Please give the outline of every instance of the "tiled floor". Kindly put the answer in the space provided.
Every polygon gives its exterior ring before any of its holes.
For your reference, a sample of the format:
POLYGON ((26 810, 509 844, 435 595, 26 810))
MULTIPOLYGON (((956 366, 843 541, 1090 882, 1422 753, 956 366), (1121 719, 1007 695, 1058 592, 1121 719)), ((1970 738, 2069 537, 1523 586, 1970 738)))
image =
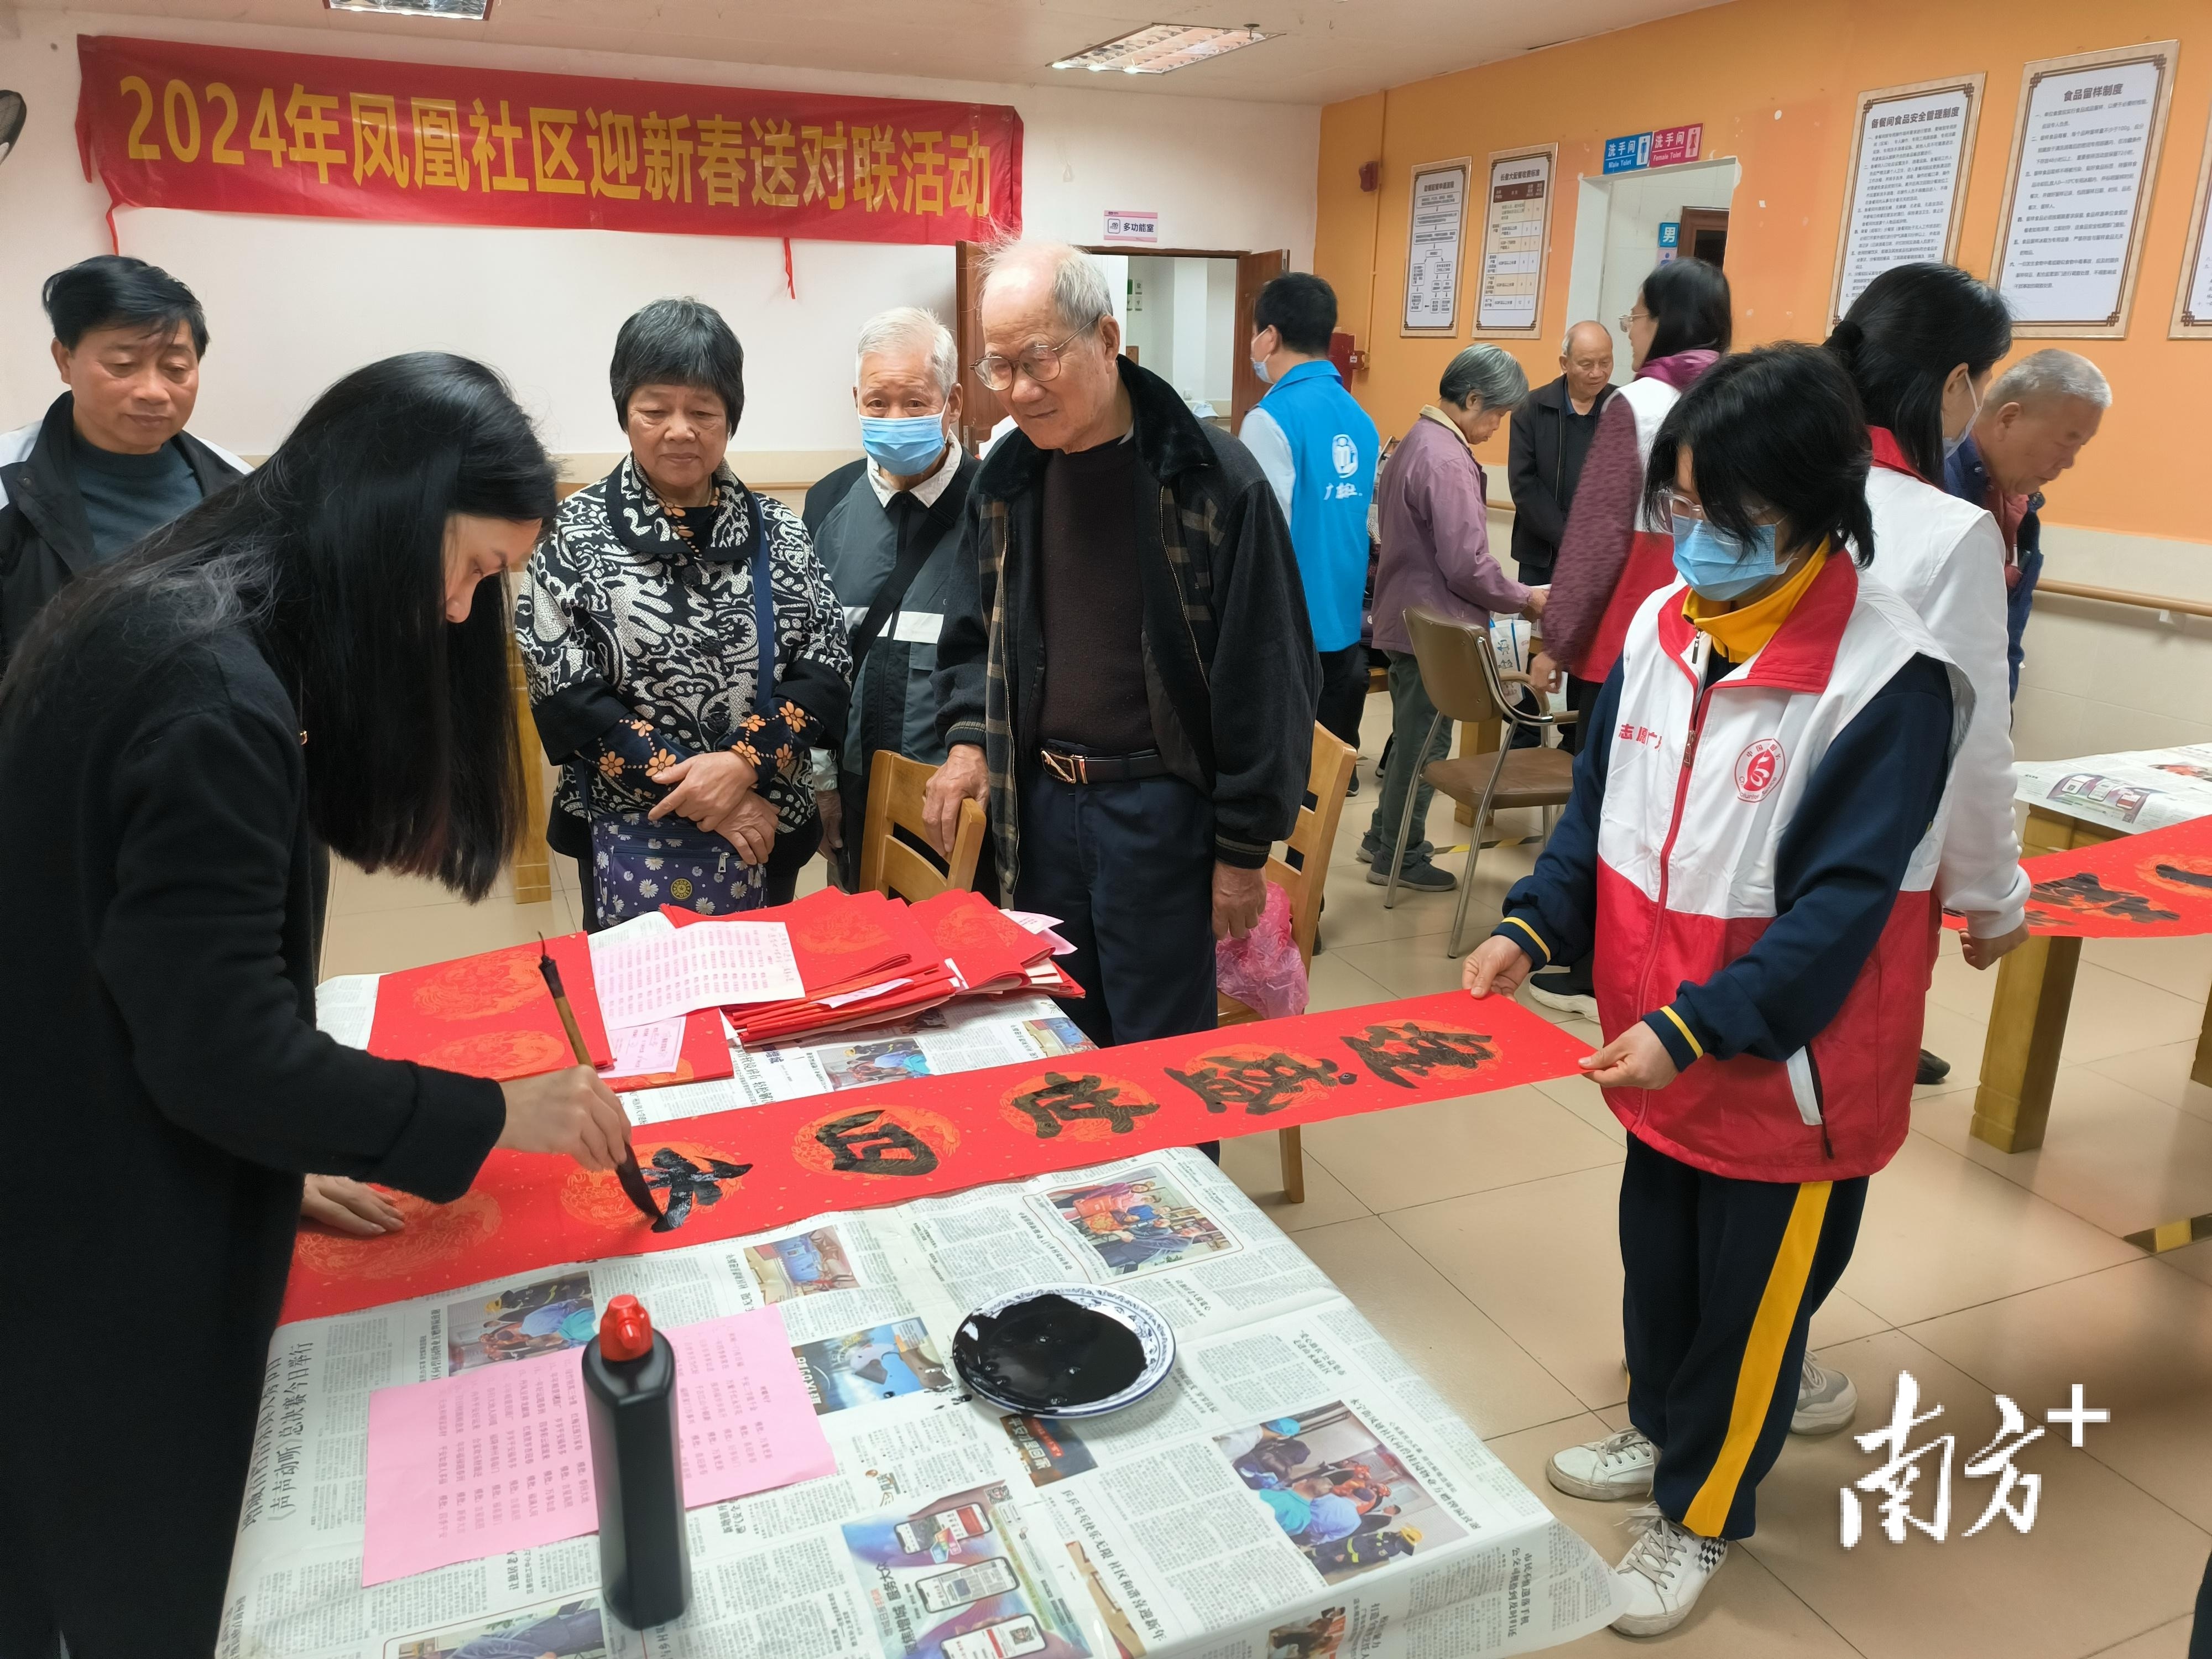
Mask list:
MULTIPOLYGON (((2212 1091, 2186 1079, 2212 970, 2212 939, 2092 943, 2084 952, 2046 1146, 2030 1155, 2001 1155, 1966 1133, 1993 981, 1947 952, 1929 1006, 1928 1042, 1955 1065, 1945 1086, 1919 1091, 1913 1135, 1872 1188, 1854 1262, 1813 1325, 1815 1349, 1858 1382, 1862 1432, 1887 1421, 1898 1372, 1909 1369, 1944 1415, 1914 1437, 1956 1436, 1949 1537, 1888 1543, 1869 1503, 1866 1540, 1848 1553, 1838 1544, 1839 1491, 1877 1466, 1848 1436, 1791 1443, 1760 1492, 1758 1534, 1735 1553, 1687 1624, 1656 1644, 1701 1657, 1869 1655, 1870 1659, 2181 1659, 2212 1532, 2212 1240, 2156 1260, 2121 1242, 2122 1232, 2212 1209, 2212 1091), (2036 1424, 2077 1384, 2112 1420, 2085 1428, 2080 1450, 2053 1425, 2015 1460, 2042 1481, 2034 1527, 2024 1536, 2000 1519, 1968 1539, 1996 1483, 1965 1476, 1964 1463, 1997 1434, 2001 1392, 2036 1424)), ((1229 1144, 1228 1166, 1534 1491, 1611 1559, 1626 1547, 1620 1509, 1564 1498, 1541 1478, 1551 1451, 1624 1425, 1614 1206, 1623 1135, 1589 1084, 1567 1080, 1308 1129, 1306 1202, 1281 1203, 1272 1134, 1229 1144)), ((1347 803, 1312 981, 1316 1006, 1349 1006, 1456 986, 1459 967, 1443 955, 1455 896, 1403 895, 1389 911, 1352 854, 1374 800, 1371 765, 1383 734, 1371 718, 1359 796, 1347 803)), ((324 974, 392 969, 576 927, 572 873, 562 864, 550 903, 520 908, 504 892, 471 908, 420 884, 341 873, 324 974)), ((1471 932, 1486 931, 1507 884, 1529 866, 1533 848, 1486 852, 1471 901, 1471 932)), ((1440 847, 1464 838, 1441 803, 1431 822, 1440 847)), ((1573 1650, 1626 1653, 1635 1644, 1603 1632, 1573 1650)))

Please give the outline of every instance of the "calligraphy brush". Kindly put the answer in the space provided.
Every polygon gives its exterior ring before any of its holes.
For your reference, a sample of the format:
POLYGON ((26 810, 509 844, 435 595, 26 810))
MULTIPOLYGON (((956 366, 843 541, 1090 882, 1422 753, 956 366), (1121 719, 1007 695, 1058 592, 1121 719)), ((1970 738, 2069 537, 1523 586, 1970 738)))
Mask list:
MULTIPOLYGON (((541 934, 539 970, 544 979, 578 1063, 590 1068, 593 1064, 570 1003, 566 995, 556 963, 550 956, 541 934)), ((672 1231, 670 1223, 653 1199, 637 1164, 634 1151, 627 1149, 615 1170, 623 1189, 635 1207, 652 1220, 654 1231, 672 1231)))

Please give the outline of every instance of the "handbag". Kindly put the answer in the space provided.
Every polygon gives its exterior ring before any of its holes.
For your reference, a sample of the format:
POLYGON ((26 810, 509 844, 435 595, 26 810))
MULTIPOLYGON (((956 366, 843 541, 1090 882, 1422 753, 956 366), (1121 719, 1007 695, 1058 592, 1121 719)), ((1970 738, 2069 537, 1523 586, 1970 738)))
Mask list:
MULTIPOLYGON (((607 927, 669 904, 702 915, 727 915, 759 906, 764 893, 764 866, 746 865, 728 840, 677 816, 651 821, 644 810, 631 808, 592 813, 591 824, 594 894, 600 925, 607 927)), ((749 489, 744 489, 750 520, 750 559, 758 658, 754 710, 765 717, 775 711, 776 641, 771 570, 760 499, 749 489)))

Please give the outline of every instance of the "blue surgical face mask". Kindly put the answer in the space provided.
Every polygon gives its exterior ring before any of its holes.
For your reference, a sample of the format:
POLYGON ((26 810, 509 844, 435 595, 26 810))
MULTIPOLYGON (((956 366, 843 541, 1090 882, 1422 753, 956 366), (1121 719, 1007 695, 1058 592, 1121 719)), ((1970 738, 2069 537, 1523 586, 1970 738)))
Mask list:
POLYGON ((1255 378, 1263 385, 1271 383, 1272 379, 1265 358, 1253 358, 1249 360, 1255 378))
POLYGON ((906 417, 860 417, 863 450, 885 472, 895 477, 910 477, 927 471, 939 461, 947 441, 941 414, 906 417))
POLYGON ((1966 422, 1956 436, 1945 439, 1943 445, 1943 459, 1948 463, 1970 435, 1976 422, 1984 400, 1975 394, 1969 378, 1967 387, 1972 404, 1972 410, 1966 422))
POLYGON ((1676 514, 1673 520, 1675 569, 1701 598, 1719 601, 1731 600, 1771 579, 1781 572, 1776 548, 1776 526, 1757 526, 1754 537, 1747 544, 1717 531, 1705 520, 1676 514))

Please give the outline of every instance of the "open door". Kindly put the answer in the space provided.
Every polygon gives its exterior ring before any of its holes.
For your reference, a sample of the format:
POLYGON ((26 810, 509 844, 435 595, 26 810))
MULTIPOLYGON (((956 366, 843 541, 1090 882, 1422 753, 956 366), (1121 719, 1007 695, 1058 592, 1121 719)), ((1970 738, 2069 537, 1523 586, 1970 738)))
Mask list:
POLYGON ((1717 267, 1724 266, 1729 209, 1686 207, 1680 210, 1678 245, 1680 255, 1697 258, 1717 267))
POLYGON ((1258 294, 1267 282, 1288 270, 1288 250, 1237 254, 1237 258, 1236 320, 1231 431, 1239 432, 1245 413, 1260 401, 1266 389, 1250 367, 1247 348, 1255 329, 1255 312, 1258 294))
POLYGON ((984 354, 980 319, 981 267, 987 251, 982 244, 962 240, 956 245, 955 334, 963 403, 959 436, 963 447, 971 454, 978 453, 992 430, 1006 416, 1006 410, 999 395, 982 385, 971 368, 984 354))

